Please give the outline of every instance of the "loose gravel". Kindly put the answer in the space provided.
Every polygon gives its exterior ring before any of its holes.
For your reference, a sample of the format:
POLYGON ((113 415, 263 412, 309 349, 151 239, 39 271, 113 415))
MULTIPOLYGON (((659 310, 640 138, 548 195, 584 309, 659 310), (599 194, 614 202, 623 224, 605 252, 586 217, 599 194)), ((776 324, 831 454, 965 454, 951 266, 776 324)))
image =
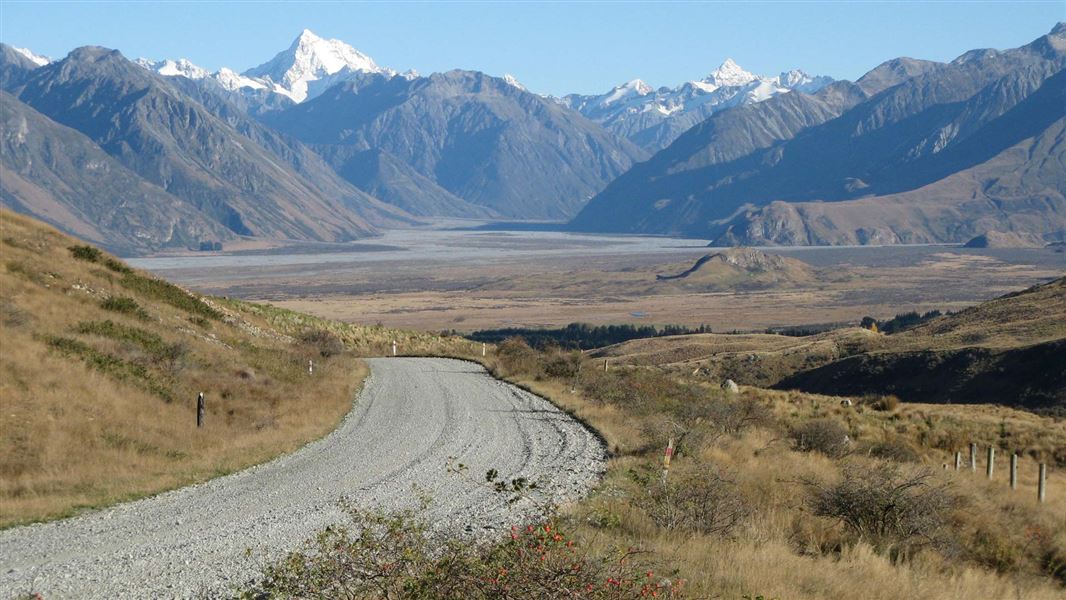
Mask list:
POLYGON ((344 521, 340 501, 392 511, 419 507, 423 495, 432 499, 423 516, 438 532, 489 537, 533 517, 540 506, 578 500, 598 481, 605 467, 606 450, 595 435, 544 399, 491 377, 480 365, 459 360, 426 358, 370 359, 371 374, 349 415, 333 433, 291 454, 262 465, 204 483, 62 521, 27 526, 0 532, 0 596, 19 596, 39 591, 45 598, 174 598, 227 596, 258 576, 263 569, 328 525, 344 521), (522 477, 539 483, 536 491, 514 503, 485 483, 484 473, 491 468, 507 479, 522 477), (466 474, 449 472, 448 465, 467 464, 466 474))

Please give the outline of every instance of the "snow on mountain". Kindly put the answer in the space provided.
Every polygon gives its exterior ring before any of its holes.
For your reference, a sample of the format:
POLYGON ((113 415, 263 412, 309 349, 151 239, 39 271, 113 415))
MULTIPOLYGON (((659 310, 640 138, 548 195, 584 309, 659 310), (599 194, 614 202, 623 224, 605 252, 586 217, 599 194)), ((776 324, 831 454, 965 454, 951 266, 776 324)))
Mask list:
POLYGON ((137 64, 147 69, 168 77, 181 76, 191 79, 202 79, 212 75, 209 71, 198 66, 186 59, 153 61, 148 59, 140 58, 133 61, 137 64))
POLYGON ((213 75, 213 76, 222 87, 230 91, 237 91, 243 88, 248 88, 257 90, 262 89, 268 89, 270 86, 262 81, 241 75, 228 68, 223 68, 213 75))
MULTIPOLYGON (((324 39, 305 29, 288 49, 277 54, 273 59, 241 74, 226 67, 212 73, 184 59, 155 61, 141 58, 134 61, 142 67, 168 77, 181 76, 196 80, 213 79, 225 89, 235 93, 256 93, 263 90, 283 95, 297 102, 316 96, 333 85, 346 80, 360 73, 377 73, 393 76, 397 74, 393 69, 378 67, 371 58, 341 41, 324 39)), ((417 77, 417 73, 410 71, 402 75, 409 79, 417 77)))
POLYGON ((380 67, 368 56, 339 40, 322 38, 305 29, 288 49, 279 53, 271 60, 244 72, 244 76, 260 80, 267 80, 280 87, 279 92, 288 95, 297 102, 301 102, 353 73, 378 73, 395 76, 396 71, 380 67))
POLYGON ((599 105, 606 106, 638 98, 642 98, 655 91, 654 89, 640 79, 635 79, 616 87, 606 94, 600 97, 599 105))
POLYGON ((38 66, 43 66, 53 62, 50 58, 40 55, 38 55, 26 48, 13 47, 13 50, 22 55, 38 66))
POLYGON ((705 83, 711 84, 717 87, 737 87, 746 85, 761 78, 741 68, 732 58, 728 58, 714 71, 701 81, 705 83))
POLYGON ((527 89, 517 78, 510 74, 506 74, 502 77, 504 81, 511 86, 523 91, 527 91, 527 89))
POLYGON ((760 76, 745 70, 732 59, 727 58, 719 67, 701 80, 686 82, 673 88, 663 87, 657 90, 637 78, 600 95, 584 95, 572 94, 556 100, 578 111, 617 134, 626 137, 652 151, 660 149, 673 140, 681 131, 722 109, 738 105, 760 102, 781 93, 796 90, 811 94, 834 80, 828 77, 813 77, 800 70, 792 70, 775 77, 760 76), (653 135, 647 135, 648 130, 658 127, 661 131, 653 135), (663 127, 669 121, 677 121, 670 127, 663 127))

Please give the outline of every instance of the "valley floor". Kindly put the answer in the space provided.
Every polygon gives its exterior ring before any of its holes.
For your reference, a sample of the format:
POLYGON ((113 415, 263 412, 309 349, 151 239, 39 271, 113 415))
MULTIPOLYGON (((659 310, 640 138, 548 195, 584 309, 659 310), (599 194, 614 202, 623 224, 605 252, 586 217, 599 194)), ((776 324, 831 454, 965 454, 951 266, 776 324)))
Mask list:
POLYGON ((496 232, 438 229, 393 231, 377 242, 390 250, 316 253, 230 254, 134 259, 130 262, 201 292, 265 302, 323 317, 358 323, 431 330, 471 331, 484 328, 558 326, 574 322, 709 325, 716 331, 757 330, 778 326, 855 322, 867 315, 884 319, 909 310, 956 310, 1066 273, 1066 254, 1049 249, 967 249, 949 246, 765 248, 767 254, 798 259, 812 273, 801 278, 778 277, 774 280, 724 280, 682 285, 656 281, 656 274, 681 271, 699 257, 721 251, 698 240, 642 237, 574 235, 551 232, 496 232))

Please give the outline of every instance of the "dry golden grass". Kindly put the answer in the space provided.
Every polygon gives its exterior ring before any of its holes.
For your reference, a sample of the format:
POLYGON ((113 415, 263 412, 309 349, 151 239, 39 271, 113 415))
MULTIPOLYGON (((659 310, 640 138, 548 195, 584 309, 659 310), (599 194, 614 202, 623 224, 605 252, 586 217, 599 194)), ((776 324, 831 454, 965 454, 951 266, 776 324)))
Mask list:
POLYGON ((324 358, 318 350, 268 328, 256 328, 230 314, 213 319, 211 310, 173 287, 157 293, 146 292, 144 275, 123 272, 124 266, 102 255, 94 262, 74 259, 68 247, 80 243, 29 219, 3 211, 2 218, 0 325, 0 526, 65 516, 82 510, 155 493, 240 469, 292 450, 330 431, 349 409, 367 369, 348 352, 324 358), (195 399, 198 391, 207 393, 206 427, 195 427, 195 399), (103 301, 127 297, 126 312, 104 309, 103 301), (308 359, 315 359, 314 376, 308 375, 308 359), (142 286, 122 285, 131 276, 142 286))
MULTIPOLYGON (((730 479, 751 513, 731 535, 721 537, 658 527, 636 501, 644 492, 636 473, 659 473, 662 448, 648 446, 645 406, 638 412, 585 395, 580 384, 518 369, 509 373, 503 358, 489 357, 488 367, 548 398, 601 431, 613 453, 605 481, 591 498, 564 508, 565 520, 594 550, 634 546, 647 550, 668 569, 675 568, 694 597, 791 599, 872 598, 879 600, 1001 598, 1044 600, 1063 597, 1063 582, 1050 575, 1066 557, 1066 494, 1053 471, 1047 504, 1036 501, 1036 459, 1050 459, 1058 448, 1066 447, 1066 428, 1062 421, 997 406, 904 405, 891 411, 879 411, 867 406, 841 407, 840 398, 744 387, 739 400, 766 405, 773 419, 738 434, 710 438, 674 457, 670 478, 705 477, 709 468, 730 479), (812 514, 810 483, 839 481, 843 464, 880 465, 861 450, 882 440, 904 441, 916 450, 920 466, 932 469, 933 482, 946 484, 959 499, 951 514, 951 549, 926 549, 899 559, 853 536, 839 522, 812 514), (814 418, 833 418, 848 426, 856 450, 843 460, 795 450, 788 438, 788 428, 814 418), (987 444, 1007 441, 1025 448, 1018 491, 1007 486, 1007 453, 1000 452, 995 480, 984 478, 984 450, 987 444), (944 471, 956 439, 982 444, 978 473, 944 471)), ((667 376, 704 388, 710 400, 720 393, 701 379, 673 372, 667 376)), ((600 369, 602 364, 588 361, 582 369, 600 369)))

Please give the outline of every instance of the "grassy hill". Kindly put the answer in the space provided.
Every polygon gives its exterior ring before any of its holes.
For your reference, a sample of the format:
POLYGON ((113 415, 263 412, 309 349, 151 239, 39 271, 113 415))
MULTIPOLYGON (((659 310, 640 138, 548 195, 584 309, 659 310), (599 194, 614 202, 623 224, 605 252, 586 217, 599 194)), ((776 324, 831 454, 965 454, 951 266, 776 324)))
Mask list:
POLYGON ((1066 278, 995 299, 951 315, 942 316, 896 334, 888 336, 857 328, 845 328, 803 337, 760 334, 721 335, 709 334, 631 341, 594 352, 596 358, 611 358, 618 364, 667 366, 680 371, 696 372, 712 379, 732 378, 740 383, 839 395, 860 395, 866 393, 891 393, 909 401, 969 403, 982 402, 1022 406, 1042 410, 1066 410, 1066 377, 1061 366, 1066 363, 1066 278))
POLYGON ((438 336, 334 323, 267 306, 204 298, 129 267, 117 259, 27 217, 2 210, 0 302, 0 526, 51 518, 158 492, 240 469, 292 450, 330 431, 348 410, 366 371, 355 355, 383 354, 395 339, 404 353, 473 353, 475 344, 438 336), (198 430, 194 419, 197 393, 206 394, 206 425, 198 430), (308 362, 314 360, 314 374, 308 374, 308 362))

